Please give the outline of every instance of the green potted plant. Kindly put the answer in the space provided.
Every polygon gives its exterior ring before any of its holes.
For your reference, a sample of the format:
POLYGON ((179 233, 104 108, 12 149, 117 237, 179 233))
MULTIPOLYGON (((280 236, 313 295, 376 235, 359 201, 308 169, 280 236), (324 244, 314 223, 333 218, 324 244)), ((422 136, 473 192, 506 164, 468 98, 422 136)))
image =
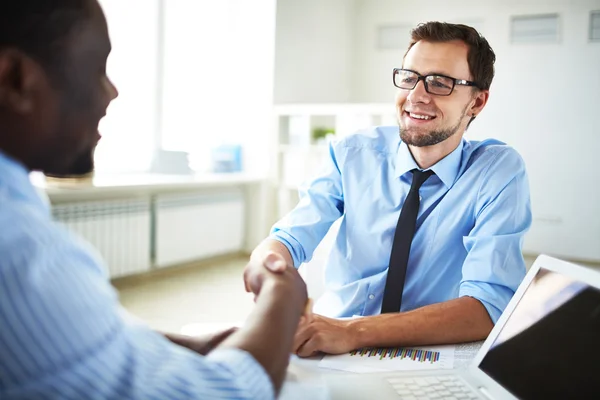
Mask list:
POLYGON ((312 135, 313 143, 317 144, 321 144, 326 142, 326 137, 329 135, 334 135, 335 133, 335 129, 331 128, 319 127, 315 127, 312 131, 312 135))

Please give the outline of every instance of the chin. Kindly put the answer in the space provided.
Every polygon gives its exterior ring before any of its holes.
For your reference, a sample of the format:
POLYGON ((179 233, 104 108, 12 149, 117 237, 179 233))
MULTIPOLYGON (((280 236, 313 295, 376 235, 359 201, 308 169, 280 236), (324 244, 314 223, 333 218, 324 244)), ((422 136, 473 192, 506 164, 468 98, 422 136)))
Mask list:
POLYGON ((80 176, 89 174, 94 171, 94 153, 92 150, 91 152, 83 154, 74 161, 71 165, 68 170, 68 175, 75 176, 80 176))
POLYGON ((48 176, 59 178, 80 177, 88 175, 94 171, 94 151, 93 151, 83 153, 78 157, 69 165, 65 167, 48 169, 44 170, 44 174, 48 176))

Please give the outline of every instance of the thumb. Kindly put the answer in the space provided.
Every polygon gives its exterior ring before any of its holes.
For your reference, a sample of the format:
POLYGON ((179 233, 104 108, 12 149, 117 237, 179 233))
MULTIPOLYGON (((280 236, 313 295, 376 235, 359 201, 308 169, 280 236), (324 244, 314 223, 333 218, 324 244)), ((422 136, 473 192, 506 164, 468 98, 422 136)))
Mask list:
POLYGON ((280 254, 273 252, 268 252, 265 258, 263 263, 267 269, 273 272, 284 272, 287 267, 285 260, 280 254))

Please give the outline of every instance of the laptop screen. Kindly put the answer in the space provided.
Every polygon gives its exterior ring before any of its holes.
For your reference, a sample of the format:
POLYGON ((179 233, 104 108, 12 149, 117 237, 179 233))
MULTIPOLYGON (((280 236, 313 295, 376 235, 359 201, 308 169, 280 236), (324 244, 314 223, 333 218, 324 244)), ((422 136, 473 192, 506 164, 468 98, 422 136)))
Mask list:
POLYGON ((515 396, 522 399, 559 399, 582 398, 600 398, 600 313, 600 290, 558 273, 541 268, 534 278, 479 365, 480 369, 515 396))

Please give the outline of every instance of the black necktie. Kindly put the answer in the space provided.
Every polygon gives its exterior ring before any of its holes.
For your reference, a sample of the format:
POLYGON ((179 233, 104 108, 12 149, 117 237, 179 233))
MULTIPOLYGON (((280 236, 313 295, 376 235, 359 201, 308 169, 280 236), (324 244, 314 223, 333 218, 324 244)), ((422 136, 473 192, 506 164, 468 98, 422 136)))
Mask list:
POLYGON ((381 313, 400 312, 402 296, 406 274, 411 244, 414 234, 416 226, 416 221, 420 205, 419 190, 422 185, 434 172, 430 170, 424 172, 417 169, 412 170, 413 177, 411 187, 406 199, 402 207, 396 228, 390 259, 383 299, 381 313))

